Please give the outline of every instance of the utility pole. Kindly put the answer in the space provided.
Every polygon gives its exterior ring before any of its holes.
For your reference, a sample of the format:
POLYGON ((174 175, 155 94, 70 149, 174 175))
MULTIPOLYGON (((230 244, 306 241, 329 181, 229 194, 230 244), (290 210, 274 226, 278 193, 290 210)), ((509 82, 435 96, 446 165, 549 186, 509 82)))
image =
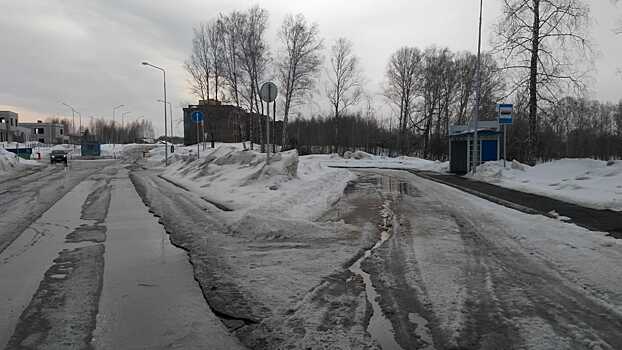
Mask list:
POLYGON ((481 101, 481 42, 482 24, 482 20, 483 0, 480 0, 479 23, 478 46, 477 61, 476 102, 476 109, 474 119, 474 133, 473 158, 473 168, 472 166, 473 173, 476 173, 476 169, 480 162, 481 157, 478 136, 479 121, 480 117, 481 101))

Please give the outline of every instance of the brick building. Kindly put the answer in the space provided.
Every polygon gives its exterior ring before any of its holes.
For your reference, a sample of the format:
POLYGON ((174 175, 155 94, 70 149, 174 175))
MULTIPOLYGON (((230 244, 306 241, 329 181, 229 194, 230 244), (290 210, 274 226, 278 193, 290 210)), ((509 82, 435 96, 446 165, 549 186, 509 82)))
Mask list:
MULTIPOLYGON (((197 125, 192 119, 192 113, 196 111, 201 111, 205 117, 203 126, 199 125, 198 132, 198 138, 199 142, 209 142, 213 140, 217 142, 234 143, 239 142, 248 141, 251 134, 251 119, 253 126, 253 132, 252 134, 254 143, 261 143, 259 139, 259 130, 260 126, 265 139, 266 121, 266 116, 252 115, 241 108, 230 105, 224 105, 217 101, 210 100, 208 101, 199 101, 199 105, 190 105, 183 109, 184 113, 184 145, 197 144, 197 125)), ((280 144, 282 129, 282 121, 277 121, 276 123, 272 123, 271 138, 280 144), (276 136, 272 134, 276 131, 276 136)))

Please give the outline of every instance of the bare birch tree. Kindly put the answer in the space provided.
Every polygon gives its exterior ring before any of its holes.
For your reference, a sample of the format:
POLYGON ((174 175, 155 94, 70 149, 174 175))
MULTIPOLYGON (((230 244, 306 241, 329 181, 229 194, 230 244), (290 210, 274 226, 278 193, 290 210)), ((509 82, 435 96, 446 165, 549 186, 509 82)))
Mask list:
POLYGON ((210 79, 212 70, 211 49, 208 30, 208 24, 204 23, 194 28, 193 48, 191 56, 186 64, 186 69, 193 80, 196 87, 204 86, 204 97, 209 100, 210 96, 210 79))
POLYGON ((223 26, 219 24, 218 20, 209 22, 206 26, 206 32, 209 45, 210 60, 211 64, 213 81, 214 81, 214 98, 218 101, 219 84, 220 80, 224 73, 224 55, 225 53, 224 30, 223 26))
MULTIPOLYGON (((265 33, 267 28, 268 16, 268 12, 258 6, 254 6, 244 14, 242 24, 239 57, 242 64, 242 69, 246 75, 249 86, 248 93, 249 107, 251 114, 260 115, 262 108, 260 109, 260 101, 258 96, 259 86, 259 82, 263 77, 269 61, 268 48, 265 38, 265 33)), ((259 134, 259 142, 263 144, 262 140, 263 136, 261 125, 257 127, 259 134)), ((254 131, 254 127, 251 123, 251 148, 253 148, 252 140, 254 131)), ((253 117, 250 118, 252 123, 253 117)))
POLYGON ((361 98, 362 92, 361 81, 362 79, 360 71, 358 58, 354 55, 352 42, 345 38, 338 38, 331 48, 330 57, 330 65, 328 73, 328 85, 326 91, 328 99, 334 112, 335 132, 335 151, 338 151, 339 137, 339 124, 340 116, 350 107, 357 104, 361 98))
POLYGON ((503 15, 497 28, 496 48, 504 60, 502 68, 513 72, 513 91, 529 91, 529 118, 528 151, 530 160, 534 161, 537 155, 538 110, 543 110, 538 101, 554 103, 562 91, 568 90, 581 91, 584 87, 585 72, 575 62, 586 61, 590 48, 586 30, 589 26, 589 8, 580 0, 503 0, 503 15))
POLYGON ((193 55, 185 62, 184 67, 190 77, 187 80, 190 86, 190 92, 199 99, 203 100, 207 99, 207 82, 201 66, 196 56, 193 55))
POLYGON ((245 17, 239 11, 235 11, 226 16, 221 14, 217 22, 223 34, 223 57, 224 79, 229 87, 230 93, 237 107, 240 107, 240 85, 242 73, 241 71, 240 52, 241 31, 245 17))
POLYGON ((402 47, 392 55, 389 61, 386 72, 387 84, 385 90, 385 96, 393 103, 399 107, 398 132, 398 147, 401 153, 406 152, 406 133, 413 109, 417 92, 418 75, 421 71, 421 66, 422 56, 418 48, 402 47))
POLYGON ((323 42, 319 35, 318 24, 308 24, 303 14, 287 15, 277 35, 282 45, 282 51, 277 62, 277 72, 284 97, 283 126, 281 145, 286 145, 288 135, 287 128, 290 108, 301 100, 314 86, 316 76, 319 72, 322 60, 321 53, 323 42))

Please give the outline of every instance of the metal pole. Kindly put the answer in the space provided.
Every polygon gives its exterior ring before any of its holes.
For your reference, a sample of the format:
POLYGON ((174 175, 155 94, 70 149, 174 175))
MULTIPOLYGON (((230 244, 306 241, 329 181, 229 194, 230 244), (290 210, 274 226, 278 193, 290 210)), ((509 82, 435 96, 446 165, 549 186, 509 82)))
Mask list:
POLYGON ((71 107, 72 111, 72 130, 75 134, 75 110, 72 108, 71 107))
MULTIPOLYGON (((272 124, 272 152, 276 154, 276 101, 275 99, 272 103, 272 118, 274 122, 272 124)), ((283 135, 281 135, 282 139, 283 135)))
POLYGON ((173 120, 172 103, 168 102, 170 114, 169 112, 169 115, 171 131, 171 138, 175 137, 174 136, 173 120))
POLYGON ((165 100, 164 109, 164 116, 165 136, 165 165, 168 166, 168 144, 166 140, 168 136, 167 123, 167 110, 166 105, 167 101, 166 84, 166 73, 164 69, 161 69, 163 73, 164 83, 164 102, 165 100))
MULTIPOLYGON (((269 164, 270 162, 270 110, 270 104, 271 103, 267 102, 267 108, 266 129, 266 153, 267 151, 266 163, 269 164)), ((268 96, 271 96, 271 85, 269 85, 268 88, 268 96)))
POLYGON ((168 138, 167 121, 167 108, 166 104, 167 102, 166 79, 166 73, 165 69, 162 68, 151 64, 143 60, 142 65, 149 66, 158 70, 162 71, 163 75, 164 98, 164 120, 165 136, 164 134, 165 140, 165 164, 167 167, 169 163, 168 160, 168 143, 166 139, 168 138))
POLYGON ((481 42, 482 22, 482 18, 483 0, 480 0, 479 30, 478 39, 477 67, 476 107, 475 115, 474 128, 474 145, 473 149, 474 153, 473 160, 474 165, 473 167, 473 171, 475 174, 476 169, 480 162, 480 148, 478 142, 478 131, 480 114, 481 94, 481 42))
POLYGON ((199 121, 195 122, 196 126, 196 132, 197 150, 197 160, 199 159, 200 153, 199 135, 199 121))
POLYGON ((504 133, 503 131, 504 139, 504 168, 506 167, 507 153, 507 126, 508 125, 504 124, 504 133))
POLYGON ((112 124, 113 128, 112 132, 113 131, 112 139, 113 145, 113 158, 114 156, 114 151, 115 147, 114 138, 115 132, 114 128, 115 120, 116 109, 117 108, 113 107, 113 122, 112 124))

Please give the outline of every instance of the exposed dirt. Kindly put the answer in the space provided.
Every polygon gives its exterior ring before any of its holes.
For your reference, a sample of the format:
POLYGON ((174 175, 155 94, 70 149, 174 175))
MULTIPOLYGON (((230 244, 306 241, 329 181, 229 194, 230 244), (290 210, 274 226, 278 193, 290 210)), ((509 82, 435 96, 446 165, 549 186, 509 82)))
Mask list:
POLYGON ((98 307, 98 302, 102 287, 103 279, 103 262, 104 246, 99 244, 72 250, 63 250, 54 261, 54 265, 46 272, 44 278, 30 303, 21 316, 15 331, 8 344, 6 349, 89 349, 92 333, 95 328, 95 324, 98 307))

